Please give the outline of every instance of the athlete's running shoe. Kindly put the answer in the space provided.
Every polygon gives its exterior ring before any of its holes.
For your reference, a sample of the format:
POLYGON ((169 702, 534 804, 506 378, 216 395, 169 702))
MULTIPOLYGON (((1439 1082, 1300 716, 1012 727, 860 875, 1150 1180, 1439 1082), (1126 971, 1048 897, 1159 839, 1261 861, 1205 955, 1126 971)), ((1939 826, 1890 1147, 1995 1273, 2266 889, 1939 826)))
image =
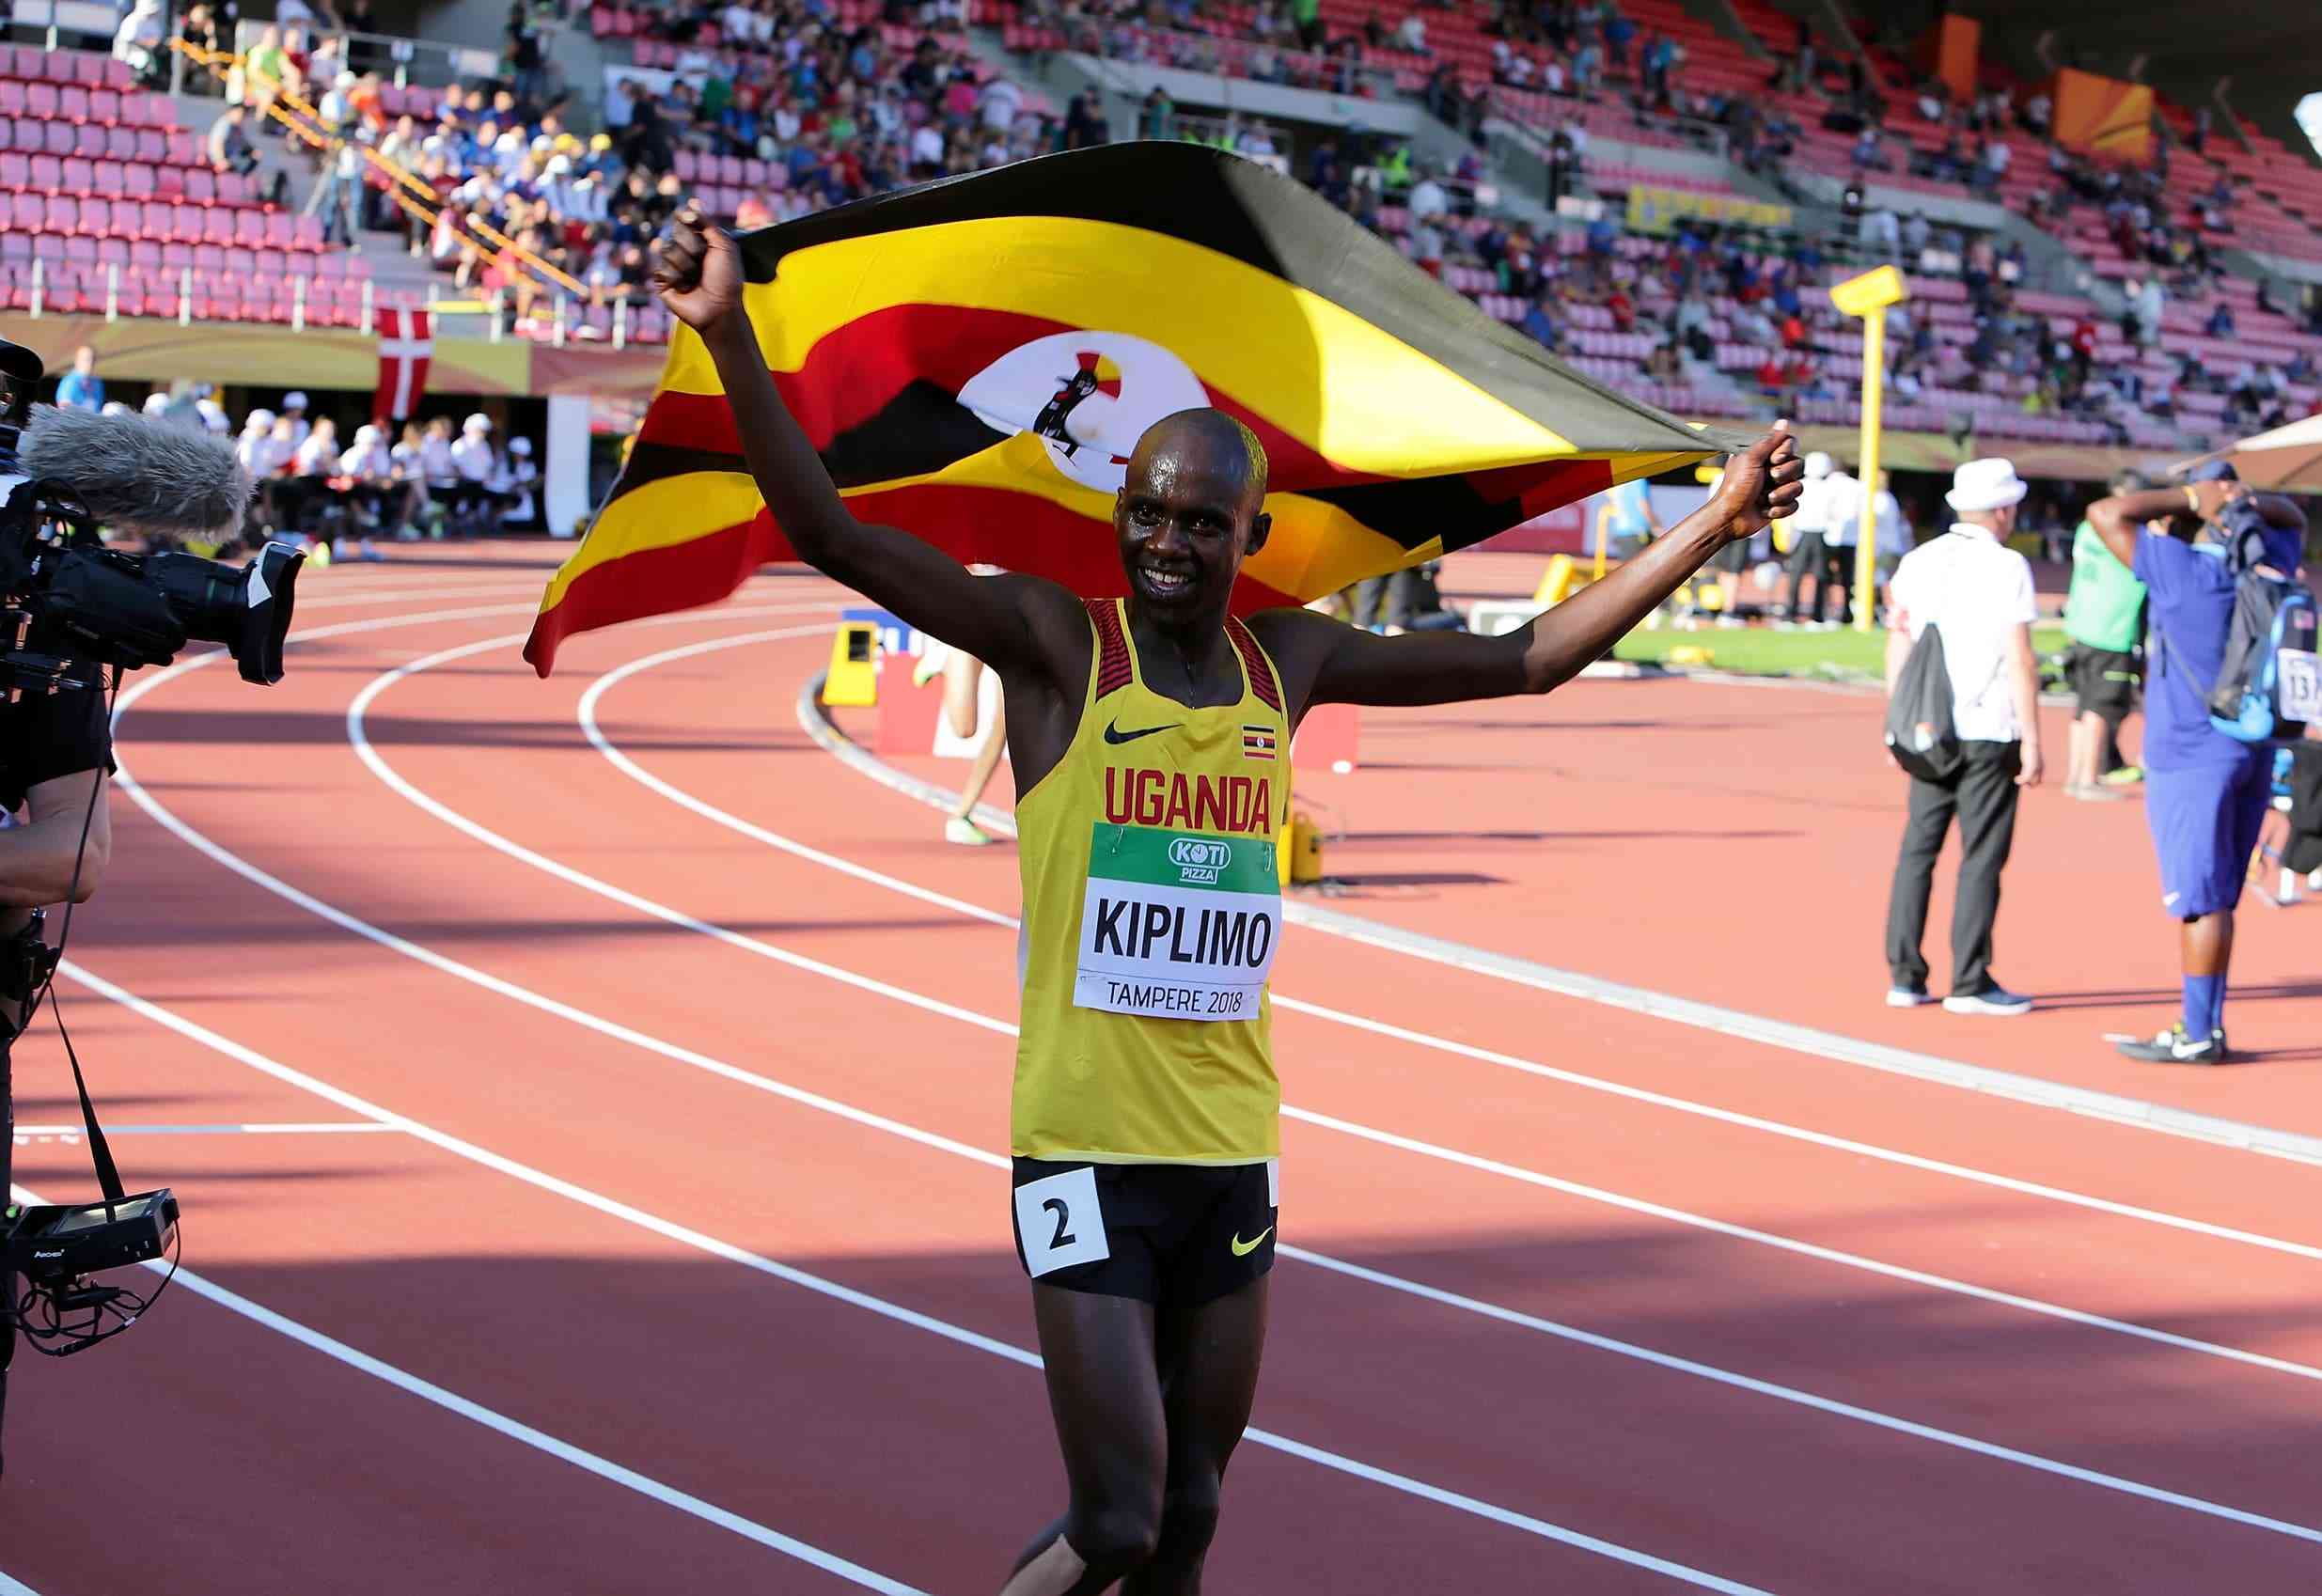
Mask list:
POLYGON ((990 843, 991 837, 969 818, 953 816, 947 819, 944 837, 948 842, 966 846, 983 846, 990 843))
POLYGON ((2116 1050, 2125 1056, 2138 1061, 2204 1065, 2224 1063, 2228 1055, 2225 1034, 2221 1028, 2198 1041, 2187 1032, 2181 1021, 2148 1041, 2126 1039, 2115 1041, 2116 1050))
POLYGON ((1935 999, 1924 984, 1906 985, 1898 983, 1891 987, 1886 997, 1887 1007, 1902 1009, 1914 1008, 1933 1003, 1935 999))
POLYGON ((2100 777, 2101 782, 2110 786, 2134 786, 2143 783, 2144 772, 2142 766, 2126 765, 2107 773, 2100 777))

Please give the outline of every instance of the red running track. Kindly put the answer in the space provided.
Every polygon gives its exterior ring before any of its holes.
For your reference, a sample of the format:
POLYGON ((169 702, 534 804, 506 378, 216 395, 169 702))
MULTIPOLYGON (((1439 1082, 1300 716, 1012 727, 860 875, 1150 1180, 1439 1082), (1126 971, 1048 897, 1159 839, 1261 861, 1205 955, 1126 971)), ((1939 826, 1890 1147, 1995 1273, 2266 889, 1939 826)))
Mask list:
MULTIPOLYGON (((128 1338, 68 1364, 20 1358, 0 1512, 0 1571, 46 1596, 133 1590, 988 1590, 1060 1495, 1001 1182, 1016 893, 1010 852, 947 849, 930 811, 836 761, 800 733, 792 707, 842 594, 810 576, 767 575, 728 608, 577 640, 543 684, 513 654, 548 556, 523 546, 421 557, 312 583, 286 681, 261 694, 215 667, 151 674, 123 718, 115 879, 76 928, 68 1000, 133 1183, 171 1182, 186 1201, 189 1277, 128 1338)), ((1256 1438, 1237 1457, 1211 1590, 2310 1591, 2322 1560, 2322 1501, 2307 1443, 2322 1409, 2321 1235, 2310 1166, 1891 1075, 1302 931, 1280 958, 1287 1249, 1256 1438)), ((1681 683, 1580 682, 1546 701, 1371 717, 1364 771, 1309 782, 1350 827, 1328 863, 1362 884, 1335 906, 1552 963, 1960 1059, 2313 1130, 2311 931, 2295 913, 2248 922, 2236 1040, 2271 1056, 2251 1071, 2135 1076, 2099 1057, 2088 1033, 2152 1019, 2157 1000, 2106 995, 2005 1027, 1878 1009, 1875 927, 1899 796, 1864 756, 1875 710, 1840 695, 1681 683)), ((2038 991, 2136 994, 2166 987, 2166 923, 2145 911, 2133 806, 2094 809, 2033 796, 2002 922, 2002 971, 2038 991)), ((21 1120, 66 1123, 71 1087, 52 1041, 20 1051, 21 1120)), ((85 1151, 38 1132, 18 1151, 20 1181, 44 1195, 86 1189, 85 1151)))

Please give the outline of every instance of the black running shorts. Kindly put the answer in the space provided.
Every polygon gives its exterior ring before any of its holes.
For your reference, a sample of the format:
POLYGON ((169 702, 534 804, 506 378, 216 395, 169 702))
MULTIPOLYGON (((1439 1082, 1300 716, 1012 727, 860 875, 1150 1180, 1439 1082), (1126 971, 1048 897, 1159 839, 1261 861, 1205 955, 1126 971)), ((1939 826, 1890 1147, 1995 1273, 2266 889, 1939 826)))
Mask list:
POLYGON ((2102 649, 2076 643, 2067 653, 2066 678, 2078 698, 2078 713, 2095 714, 2116 728, 2135 708, 2136 693, 2141 672, 2137 657, 2129 652, 2102 649))
POLYGON ((1190 1307, 1230 1294, 1267 1273, 1274 1261, 1279 1189, 1279 1163, 1221 1166, 1060 1163, 1017 1157, 1012 1168, 1012 1209, 1018 1258, 1032 1279, 1069 1290, 1190 1307))

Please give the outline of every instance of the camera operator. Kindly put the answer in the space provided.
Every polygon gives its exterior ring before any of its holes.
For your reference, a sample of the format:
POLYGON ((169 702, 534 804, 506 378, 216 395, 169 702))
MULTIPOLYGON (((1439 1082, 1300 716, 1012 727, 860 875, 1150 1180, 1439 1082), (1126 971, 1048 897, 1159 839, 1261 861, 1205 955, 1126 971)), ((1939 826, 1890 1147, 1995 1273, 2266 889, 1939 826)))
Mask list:
MULTIPOLYGON (((87 900, 101 884, 109 861, 110 829, 104 779, 113 767, 105 696, 92 685, 46 693, 24 692, 13 704, 0 704, 0 802, 7 823, 0 826, 0 1194, 12 1177, 12 1044, 31 1018, 25 1008, 47 966, 41 952, 45 906, 87 900)), ((16 1341, 14 1324, 0 1320, 0 1425, 5 1421, 8 1372, 16 1341)), ((0 1271, 0 1302, 15 1302, 17 1281, 0 1271)), ((5 1435, 0 1433, 0 1474, 5 1472, 5 1435)))

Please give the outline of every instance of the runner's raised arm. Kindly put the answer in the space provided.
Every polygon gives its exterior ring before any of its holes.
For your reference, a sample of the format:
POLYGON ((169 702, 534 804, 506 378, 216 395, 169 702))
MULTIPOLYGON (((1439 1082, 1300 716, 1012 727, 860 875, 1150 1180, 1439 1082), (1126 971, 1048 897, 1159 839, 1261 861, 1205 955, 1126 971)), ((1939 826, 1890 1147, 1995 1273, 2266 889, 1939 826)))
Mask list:
POLYGON ((689 206, 673 219, 669 238, 654 245, 653 285, 671 313, 700 335, 718 370, 752 477, 781 531, 800 559, 878 602, 913 626, 964 649, 1005 673, 1015 667, 1078 669, 1087 657, 1087 624, 1081 603, 1059 586, 1028 575, 978 578, 949 554, 901 529, 860 522, 848 509, 809 438, 782 403, 743 304, 744 276, 740 252, 731 236, 689 206))
POLYGON ((1463 633, 1422 633, 1388 639, 1306 611, 1275 611, 1252 618, 1251 625, 1283 671, 1285 692, 1297 710, 1325 701, 1409 706, 1549 692, 1602 655, 1730 541, 1747 537, 1795 509, 1804 473, 1790 433, 1779 429, 1730 462, 1716 496, 1612 574, 1514 632, 1489 637, 1463 633))

